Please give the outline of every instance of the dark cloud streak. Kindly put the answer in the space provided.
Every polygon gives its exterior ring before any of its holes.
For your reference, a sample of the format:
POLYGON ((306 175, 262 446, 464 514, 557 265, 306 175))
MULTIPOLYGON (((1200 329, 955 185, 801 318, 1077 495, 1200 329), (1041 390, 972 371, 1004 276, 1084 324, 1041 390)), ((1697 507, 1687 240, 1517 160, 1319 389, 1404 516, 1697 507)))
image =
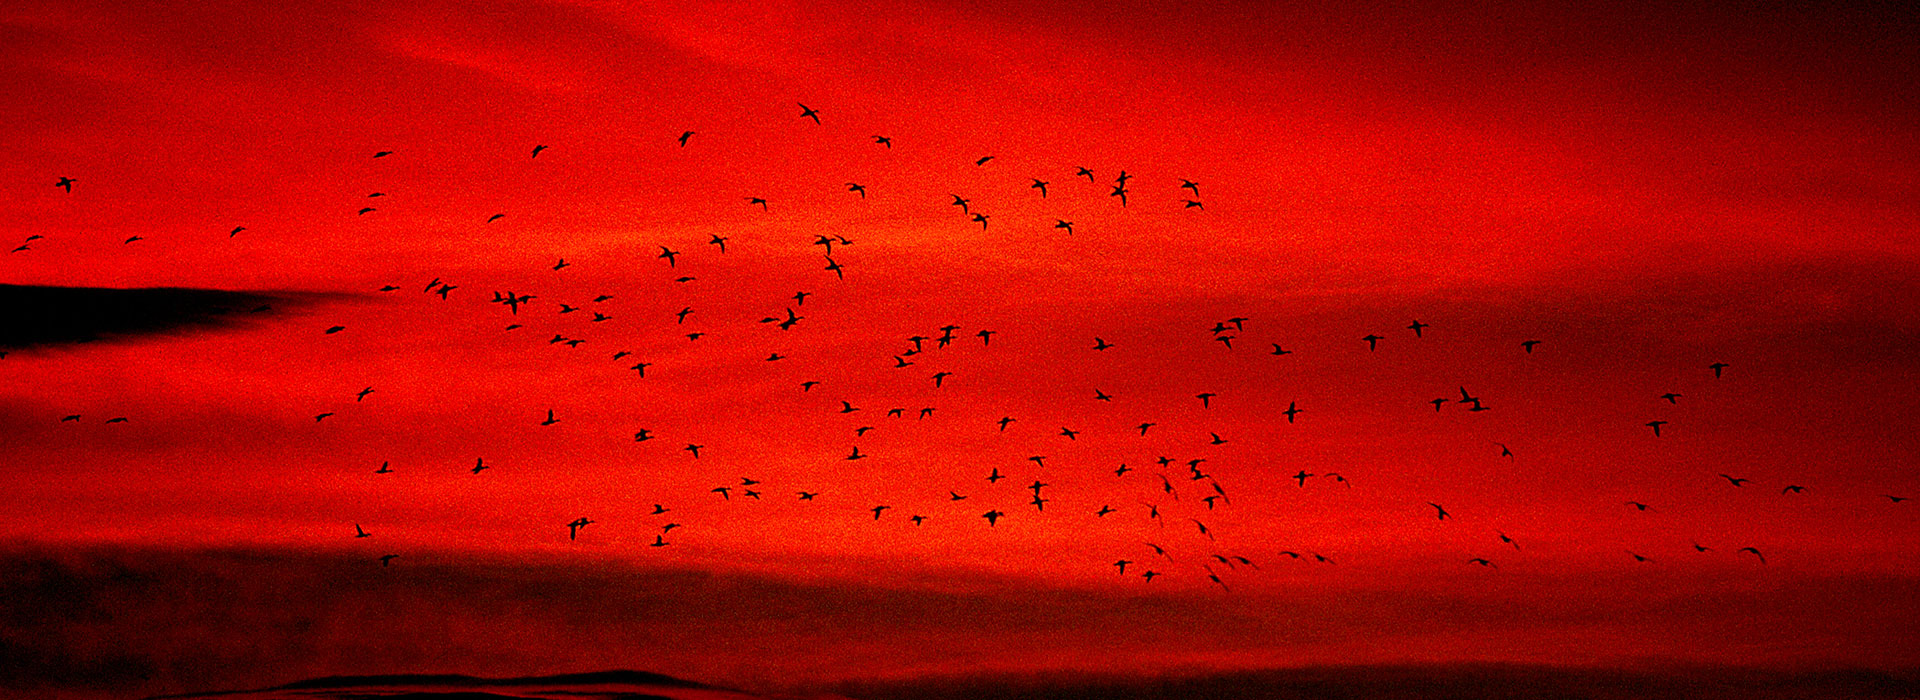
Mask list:
POLYGON ((40 286, 0 285, 0 347, 19 349, 70 344, 234 326, 261 307, 282 307, 299 302, 300 297, 279 293, 165 287, 128 289, 40 286))

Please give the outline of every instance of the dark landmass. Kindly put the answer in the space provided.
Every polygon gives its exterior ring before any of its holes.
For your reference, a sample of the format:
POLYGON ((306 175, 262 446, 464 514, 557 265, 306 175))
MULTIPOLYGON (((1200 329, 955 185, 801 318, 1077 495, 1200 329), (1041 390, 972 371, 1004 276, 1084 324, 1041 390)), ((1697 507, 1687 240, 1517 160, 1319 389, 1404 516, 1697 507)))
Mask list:
POLYGON ((126 289, 8 285, 0 284, 0 348, 23 349, 236 325, 242 319, 268 309, 295 304, 299 298, 288 294, 187 288, 144 288, 126 289))

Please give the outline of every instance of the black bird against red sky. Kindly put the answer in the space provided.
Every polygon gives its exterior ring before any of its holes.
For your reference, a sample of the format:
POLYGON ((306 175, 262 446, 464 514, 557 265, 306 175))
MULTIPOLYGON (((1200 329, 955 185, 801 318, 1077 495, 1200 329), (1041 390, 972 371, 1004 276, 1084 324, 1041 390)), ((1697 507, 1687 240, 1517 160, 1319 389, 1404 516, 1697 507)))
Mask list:
POLYGON ((982 671, 1236 669, 1351 663, 1707 664, 1908 667, 1920 562, 1917 308, 1920 30, 1893 8, 1674 10, 1557 5, 1298 9, 1253 2, 1176 5, 760 3, 710 11, 508 0, 495 3, 16 4, 0 12, 0 125, 0 411, 2 600, 50 602, 3 616, 0 641, 40 661, 8 687, 204 689, 200 679, 257 687, 325 673, 451 671, 505 675, 636 666, 713 681, 814 682, 982 671), (407 631, 466 626, 516 639, 498 654, 407 631), (132 675, 88 685, 103 645, 122 642, 132 675), (185 651, 188 632, 218 622, 237 639, 185 651), (238 652, 248 634, 284 637, 262 655, 238 652), (608 593, 629 575, 660 597, 608 593))

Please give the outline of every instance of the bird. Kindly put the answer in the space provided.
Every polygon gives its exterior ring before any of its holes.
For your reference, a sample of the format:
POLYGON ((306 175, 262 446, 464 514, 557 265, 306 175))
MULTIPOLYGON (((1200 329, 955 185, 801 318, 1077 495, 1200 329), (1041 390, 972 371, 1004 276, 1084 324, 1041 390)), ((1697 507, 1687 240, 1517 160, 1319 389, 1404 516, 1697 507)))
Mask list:
POLYGON ((1202 521, 1193 518, 1189 518, 1196 526, 1201 534, 1207 537, 1211 542, 1214 538, 1209 529, 1202 521))
POLYGON ((983 213, 974 213, 972 216, 972 220, 981 224, 983 231, 987 229, 989 216, 983 213))
POLYGON ((394 153, 393 151, 379 151, 374 154, 372 158, 380 158, 385 157, 394 153))
POLYGON ((999 480, 1006 478, 1008 478, 998 472, 997 467, 992 468, 990 475, 985 479, 990 483, 995 483, 999 480))
POLYGON ((1047 186, 1051 183, 1033 177, 1030 188, 1039 190, 1044 199, 1047 195, 1047 186))
POLYGON ((53 186, 63 188, 69 195, 71 192, 72 186, 76 181, 69 177, 62 176, 58 178, 58 180, 53 186))
POLYGON ((1090 169, 1076 166, 1077 170, 1074 176, 1086 176, 1091 185, 1096 183, 1094 175, 1090 169))
POLYGON ((976 166, 983 166, 994 158, 991 154, 980 158, 976 160, 976 166))
POLYGON ((380 468, 373 473, 379 474, 392 473, 390 466, 390 462, 383 461, 383 463, 380 468))
POLYGON ((366 538, 371 537, 370 533, 365 532, 358 523, 355 522, 356 538, 366 538))
POLYGON ((336 415, 332 412, 326 412, 315 415, 315 423, 322 421, 324 418, 336 415))
POLYGON ((1198 188, 1198 184, 1192 181, 1185 179, 1181 179, 1180 188, 1187 189, 1193 192, 1194 197, 1199 197, 1198 188))
POLYGON ((1511 545, 1517 552, 1520 548, 1516 542, 1503 532, 1496 531, 1500 540, 1504 543, 1511 545))
POLYGON ((1108 196, 1118 197, 1123 207, 1125 207, 1127 202, 1126 197, 1127 192, 1123 185, 1115 186, 1108 196))
POLYGON ((496 213, 488 218, 486 221, 488 223, 498 220, 504 217, 504 213, 496 213))
POLYGON ((476 458, 476 464, 470 469, 471 473, 477 475, 482 471, 489 468, 484 463, 484 458, 476 458))
POLYGON ((656 257, 668 259, 671 268, 676 266, 675 257, 679 253, 664 246, 660 246, 662 253, 656 257))
POLYGON ((1303 411, 1297 408, 1296 402, 1292 402, 1290 401, 1288 410, 1282 412, 1282 414, 1286 416, 1289 423, 1294 423, 1295 415, 1303 411))
POLYGON ((1637 553, 1627 550, 1627 551, 1633 558, 1636 562, 1645 563, 1653 563, 1653 560, 1637 553))
POLYGON ((692 454, 693 458, 698 459, 700 455, 700 450, 705 446, 690 443, 683 448, 683 451, 687 451, 692 454))
POLYGON ((559 421, 554 417, 554 413, 552 409, 547 409, 546 415, 546 419, 539 424, 545 426, 555 425, 559 421))
POLYGON ((989 522, 990 527, 996 525, 999 518, 1005 517, 1005 514, 996 510, 989 510, 981 516, 989 522))
POLYGON ((368 395, 374 392, 373 387, 369 386, 356 393, 356 402, 360 402, 368 395))
POLYGON ((804 118, 810 118, 818 125, 820 121, 817 111, 801 103, 795 103, 803 109, 803 111, 800 116, 804 118))
POLYGON ((1203 408, 1210 408, 1210 399, 1217 395, 1212 392, 1205 392, 1194 395, 1195 397, 1203 402, 1203 408))
POLYGON ((1448 518, 1449 516, 1448 512, 1441 506, 1435 503, 1429 502, 1428 504, 1436 509, 1437 513, 1437 519, 1444 520, 1448 518))
POLYGON ((106 424, 123 423, 128 423, 129 419, 125 417, 115 417, 109 419, 105 421, 106 424))
POLYGON ((1534 347, 1542 342, 1538 340, 1527 340, 1520 343, 1526 353, 1531 354, 1534 347))
POLYGON ((762 206, 763 211, 769 211, 768 201, 766 199, 758 197, 745 197, 745 200, 751 205, 757 205, 762 206))
POLYGON ((146 239, 142 236, 134 235, 124 240, 122 244, 130 244, 137 241, 144 240, 146 239))
POLYGON ((1468 563, 1475 564, 1485 567, 1494 568, 1499 568, 1488 560, 1484 558, 1473 558, 1468 560, 1468 563))
POLYGON ((654 547, 662 547, 670 545, 665 541, 663 535, 657 534, 656 535, 655 541, 648 546, 654 547))
POLYGON ((1787 485, 1780 491, 1783 495, 1790 492, 1797 493, 1804 493, 1805 487, 1798 485, 1787 485))
POLYGON ((709 243, 718 246, 720 251, 723 255, 726 251, 726 242, 729 238, 713 234, 709 243))
POLYGON ((1766 564, 1766 560, 1764 556, 1757 548, 1750 546, 1738 549, 1737 552, 1749 552, 1754 554, 1762 564, 1766 564))
POLYGON ((1713 370, 1715 378, 1717 379, 1722 377, 1724 368, 1731 366, 1723 362, 1716 362, 1708 366, 1713 370))
POLYGON ((1377 349, 1377 341, 1384 338, 1370 334, 1361 339, 1368 342, 1370 351, 1377 349))
POLYGON ((1218 445, 1225 444, 1229 441, 1222 438, 1216 433, 1210 433, 1211 438, 1210 445, 1218 445))
POLYGON ((1311 473, 1305 472, 1303 468, 1291 477, 1294 478, 1298 481, 1299 487, 1304 487, 1305 480, 1316 475, 1311 473))
POLYGON ((887 148, 891 149, 891 138, 879 135, 874 135, 872 138, 876 144, 881 145, 887 148))
POLYGON ((1639 511, 1645 512, 1653 509, 1649 505, 1635 501, 1626 501, 1626 505, 1634 507, 1639 511))
POLYGON ((891 508, 891 506, 885 505, 877 505, 870 509, 873 514, 873 519, 877 521, 881 516, 883 511, 891 508))
POLYGON ((1098 337, 1095 337, 1096 344, 1092 349, 1099 351, 1103 351, 1114 346, 1098 337))
POLYGON ((1424 328, 1431 325, 1422 323, 1416 319, 1407 327, 1415 332, 1417 338, 1421 337, 1424 328))
POLYGON ((1073 223, 1062 219, 1056 219, 1056 223, 1053 228, 1064 229, 1071 236, 1073 232, 1073 223))
POLYGON ((398 558, 399 554, 385 554, 378 558, 383 567, 390 565, 391 560, 398 558))
POLYGON ((1063 427, 1060 434, 1061 435, 1071 440, 1075 440, 1078 433, 1079 432, 1063 427))
POLYGON ((1729 481, 1734 487, 1740 487, 1751 479, 1733 477, 1722 472, 1719 476, 1729 481))
POLYGON ((848 191, 857 193, 863 200, 866 196, 866 190, 865 186, 855 183, 848 182, 847 187, 848 191))
POLYGON ((563 258, 559 258, 552 268, 552 270, 557 271, 569 266, 571 265, 563 258))
POLYGON ((540 152, 548 148, 547 146, 543 145, 536 145, 532 150, 530 157, 531 158, 537 157, 540 152))
POLYGON ((858 446, 854 446, 851 454, 844 459, 848 461, 861 459, 868 456, 861 453, 858 446))
POLYGON ((1660 426, 1666 424, 1668 421, 1660 420, 1656 420, 1646 423, 1645 425, 1652 428, 1655 437, 1660 437, 1660 426))
POLYGON ((1280 356, 1292 353, 1292 351, 1282 349, 1281 345, 1277 343, 1271 343, 1273 347, 1272 355, 1276 356, 1280 356))
POLYGON ((230 238, 237 236, 238 233, 246 230, 246 226, 237 226, 231 230, 229 234, 230 238))
POLYGON ((1184 204, 1183 208, 1199 208, 1204 209, 1204 206, 1202 202, 1195 200, 1183 200, 1184 204))
POLYGON ((650 429, 641 429, 634 434, 634 442, 642 442, 653 439, 650 429))
POLYGON ((711 489, 710 492, 717 493, 723 496, 723 500, 730 500, 730 494, 731 488, 723 486, 711 489))
POLYGON ((677 139, 681 147, 685 147, 688 143, 689 139, 697 132, 691 131, 684 131, 677 139))
POLYGON ((569 539, 573 540, 577 539, 577 533, 587 525, 597 522, 584 517, 580 517, 567 524, 569 531, 569 539))
POLYGON ((1667 400, 1672 404, 1677 404, 1677 399, 1683 396, 1680 394, 1669 392, 1658 397, 1667 400))

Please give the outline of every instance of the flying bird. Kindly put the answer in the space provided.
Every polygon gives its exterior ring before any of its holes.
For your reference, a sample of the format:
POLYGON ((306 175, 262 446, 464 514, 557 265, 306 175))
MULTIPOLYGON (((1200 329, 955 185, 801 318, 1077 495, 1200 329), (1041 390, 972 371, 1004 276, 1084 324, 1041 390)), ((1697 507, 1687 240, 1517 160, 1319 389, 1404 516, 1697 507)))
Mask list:
POLYGON ((803 109, 803 111, 800 116, 811 119, 818 125, 820 122, 817 111, 801 103, 795 103, 803 109))

